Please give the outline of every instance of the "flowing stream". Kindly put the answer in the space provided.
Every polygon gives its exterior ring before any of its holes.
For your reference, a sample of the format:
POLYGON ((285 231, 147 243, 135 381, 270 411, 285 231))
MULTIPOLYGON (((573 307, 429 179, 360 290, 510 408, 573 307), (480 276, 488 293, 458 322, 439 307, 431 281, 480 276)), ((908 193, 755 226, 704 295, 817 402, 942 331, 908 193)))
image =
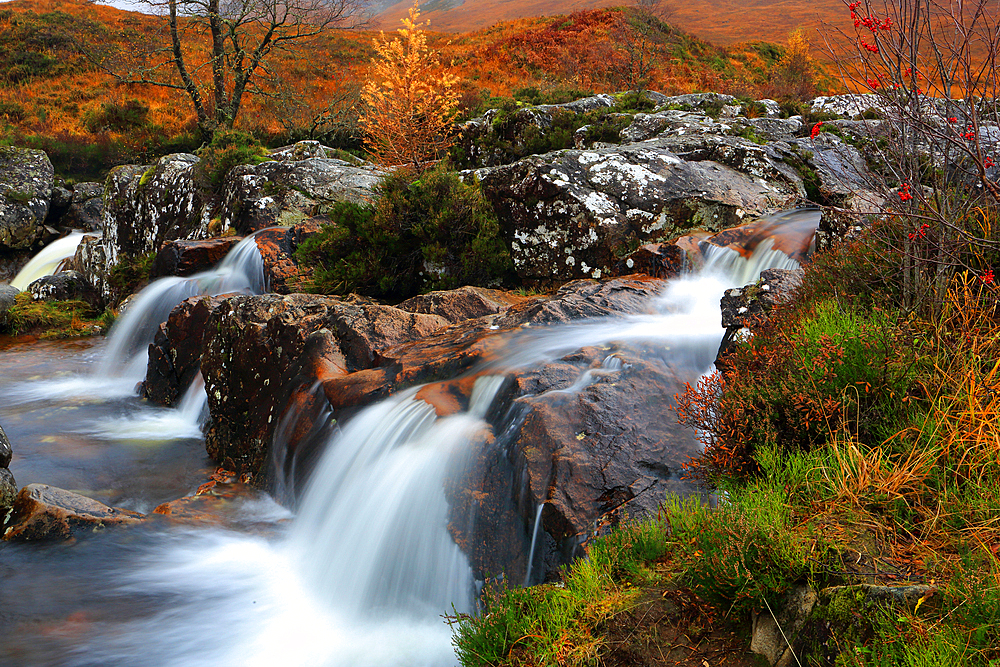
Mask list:
MULTIPOLYGON (((333 432, 293 513, 262 492, 232 499, 216 510, 212 521, 189 524, 155 520, 124 530, 111 530, 68 544, 0 544, 0 666, 198 667, 294 665, 298 667, 444 667, 455 664, 450 629, 441 616, 473 608, 476 585, 468 560, 449 535, 444 480, 465 466, 470 443, 484 436, 486 414, 508 370, 557 359, 581 347, 612 341, 644 341, 683 361, 695 377, 709 369, 722 336, 718 305, 723 289, 751 281, 764 267, 796 265, 765 241, 747 259, 729 250, 710 250, 703 271, 671 281, 643 315, 524 330, 510 358, 494 363, 477 379, 468 411, 441 417, 410 388, 362 410, 333 432)), ((205 408, 203 386, 196 381, 175 410, 150 407, 133 396, 131 388, 142 375, 145 345, 173 305, 194 293, 256 292, 265 290, 259 256, 248 246, 238 246, 214 273, 156 282, 137 296, 108 339, 26 344, 0 341, 0 418, 16 454, 10 467, 20 486, 37 481, 77 491, 106 503, 149 512, 155 505, 192 493, 212 472, 199 431, 205 408)), ((611 356, 561 392, 574 393, 621 368, 621 361, 611 356)), ((534 546, 538 517, 527 535, 534 546)))

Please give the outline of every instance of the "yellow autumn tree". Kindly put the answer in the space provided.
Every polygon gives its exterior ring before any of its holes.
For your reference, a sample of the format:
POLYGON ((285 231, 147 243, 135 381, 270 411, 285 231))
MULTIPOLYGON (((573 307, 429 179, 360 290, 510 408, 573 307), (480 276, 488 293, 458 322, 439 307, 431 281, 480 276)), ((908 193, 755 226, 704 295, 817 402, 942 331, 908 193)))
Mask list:
POLYGON ((387 166, 408 165, 418 170, 428 161, 439 157, 454 141, 453 119, 458 101, 457 77, 442 71, 437 54, 428 47, 425 28, 429 22, 418 22, 421 13, 416 2, 396 33, 400 35, 390 41, 383 32, 373 43, 379 57, 373 58, 371 77, 361 93, 366 109, 360 121, 366 136, 366 145, 376 162, 387 166))

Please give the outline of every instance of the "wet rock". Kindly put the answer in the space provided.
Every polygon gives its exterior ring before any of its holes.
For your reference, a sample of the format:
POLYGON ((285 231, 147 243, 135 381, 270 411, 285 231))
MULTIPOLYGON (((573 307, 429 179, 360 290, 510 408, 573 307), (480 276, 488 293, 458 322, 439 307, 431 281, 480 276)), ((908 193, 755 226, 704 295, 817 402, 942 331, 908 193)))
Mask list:
POLYGON ((14 505, 18 491, 16 482, 12 474, 7 467, 0 467, 0 530, 4 527, 12 514, 14 505))
POLYGON ((172 310, 166 322, 161 324, 149 349, 146 377, 142 385, 141 393, 152 402, 168 406, 176 405, 185 390, 194 380, 200 371, 201 357, 204 350, 205 325, 210 315, 228 296, 200 296, 187 299, 172 310))
POLYGON ((671 413, 673 397, 698 371, 679 372, 635 348, 615 345, 607 349, 588 348, 533 371, 515 373, 506 397, 501 396, 492 410, 498 442, 483 451, 477 478, 467 483, 476 519, 469 544, 477 545, 471 556, 478 574, 503 571, 514 581, 522 581, 529 569, 526 561, 538 506, 542 506, 537 559, 531 566, 537 580, 578 554, 579 546, 605 517, 627 505, 633 516, 655 511, 667 490, 680 490, 679 467, 699 450, 693 434, 671 420, 655 417, 671 413), (573 391, 587 375, 591 384, 573 391))
POLYGON ((50 196, 53 186, 53 168, 46 154, 40 150, 6 147, 0 149, 0 251, 27 249, 40 240, 45 234, 44 224, 48 213, 50 196))
POLYGON ((31 294, 33 301, 43 301, 81 300, 93 305, 99 302, 99 296, 94 289, 79 272, 71 270, 41 277, 29 284, 26 291, 31 294))
POLYGON ((568 150, 529 158, 488 172, 482 180, 483 192, 496 210, 510 242, 512 256, 518 276, 525 281, 562 281, 584 277, 599 278, 607 275, 627 251, 629 245, 668 238, 690 228, 721 229, 739 224, 744 217, 787 206, 798 194, 800 187, 793 179, 771 184, 762 180, 763 176, 785 172, 764 153, 757 160, 758 147, 749 143, 741 148, 756 155, 741 162, 748 174, 711 160, 692 162, 680 159, 661 139, 637 145, 589 151, 568 150))
POLYGON ((0 427, 0 468, 4 468, 8 467, 12 459, 12 449, 9 441, 1 425, 0 427))
POLYGON ((104 209, 104 187, 102 183, 85 182, 73 185, 72 198, 67 211, 60 221, 61 226, 76 229, 98 231, 102 229, 104 209))
POLYGON ((13 514, 9 526, 4 533, 4 540, 25 541, 62 539, 102 530, 108 527, 134 524, 141 520, 141 514, 125 509, 109 507, 97 501, 72 492, 42 484, 29 484, 20 491, 14 503, 13 514))
POLYGON ((630 276, 600 282, 584 280, 574 281, 563 286, 552 296, 533 300, 512 307, 494 322, 494 326, 502 330, 519 327, 558 323, 567 323, 579 320, 648 312, 649 300, 663 289, 663 281, 639 276, 630 276))
POLYGON ((399 304, 398 308, 410 312, 437 315, 452 323, 500 313, 516 303, 522 303, 527 299, 502 291, 470 286, 450 290, 432 292, 413 297, 399 304))
POLYGON ((232 228, 242 235, 277 225, 291 225, 324 213, 334 202, 347 201, 362 203, 372 200, 374 188, 385 174, 373 165, 356 166, 342 160, 316 157, 297 161, 270 161, 257 165, 244 165, 233 168, 225 178, 220 205, 222 228, 232 228))
POLYGON ((20 290, 5 283, 0 283, 0 325, 5 323, 8 310, 14 305, 17 297, 20 293, 20 290))
POLYGON ((635 273, 641 273, 652 277, 664 279, 674 277, 683 272, 688 265, 687 253, 680 247, 674 244, 668 244, 656 243, 642 246, 630 254, 616 265, 613 270, 614 275, 627 275, 635 273))
POLYGON ((310 334, 324 328, 336 343, 332 348, 349 370, 367 369, 381 362, 380 350, 423 337, 449 323, 436 315, 411 313, 365 300, 293 294, 286 296, 272 295, 236 297, 225 300, 208 319, 202 367, 212 421, 205 440, 209 453, 221 465, 241 473, 259 474, 267 460, 267 452, 290 381, 299 368, 298 362, 310 334))
POLYGON ((731 229, 724 230, 705 239, 703 243, 733 250, 744 257, 748 257, 766 242, 774 249, 801 263, 806 260, 814 248, 814 237, 823 212, 816 207, 803 207, 768 216, 731 229))
POLYGON ((274 227, 258 232, 254 237, 262 258, 264 279, 269 291, 280 294, 286 294, 298 292, 304 279, 308 277, 301 274, 295 255, 297 247, 311 236, 319 232, 326 220, 322 219, 308 219, 289 227, 274 227))
POLYGON ((161 246, 154 260, 150 273, 150 279, 165 276, 187 276, 209 270, 221 261, 226 255, 242 238, 237 236, 196 240, 178 240, 168 241, 161 246))

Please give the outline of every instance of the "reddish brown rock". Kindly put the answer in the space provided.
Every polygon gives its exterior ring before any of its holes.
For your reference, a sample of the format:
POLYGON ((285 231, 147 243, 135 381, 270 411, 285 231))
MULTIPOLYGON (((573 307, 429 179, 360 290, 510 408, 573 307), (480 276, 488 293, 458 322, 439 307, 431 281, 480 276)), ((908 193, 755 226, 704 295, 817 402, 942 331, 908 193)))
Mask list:
POLYGON ((499 313, 512 305, 526 301, 529 298, 502 291, 470 286, 466 286, 452 290, 431 292, 413 297, 399 304, 398 308, 411 312, 437 315, 453 323, 499 313))
POLYGON ((146 377, 142 386, 142 394, 154 403, 169 406, 174 406, 200 371, 201 356, 204 349, 205 325, 211 312, 228 296, 200 296, 189 298, 174 308, 166 322, 160 325, 149 351, 146 377))
POLYGON ((813 208, 800 208, 765 217, 747 224, 722 231, 708 238, 707 242, 717 246, 727 247, 747 257, 766 239, 771 239, 774 248, 783 252, 791 258, 801 262, 807 257, 812 250, 814 236, 821 219, 821 209, 813 208))
POLYGON ((208 270, 217 265, 243 237, 232 236, 199 240, 174 240, 165 242, 160 248, 154 260, 150 273, 150 278, 169 276, 187 276, 208 270))
POLYGON ((626 275, 641 273, 652 277, 664 279, 677 276, 687 268, 687 260, 686 253, 680 247, 670 244, 656 243, 642 246, 622 260, 615 267, 615 275, 626 275))
POLYGON ((268 286, 269 291, 280 294, 288 294, 298 291, 304 278, 300 273, 294 254, 299 245, 310 236, 320 231, 325 220, 321 218, 313 218, 301 222, 291 227, 271 227, 258 232, 254 237, 261 254, 263 262, 265 282, 268 286))
POLYGON ((30 484, 21 490, 14 504, 13 516, 4 534, 4 540, 30 541, 34 540, 65 539, 115 526, 129 525, 139 522, 143 515, 124 509, 109 507, 97 501, 69 491, 40 484, 30 484))
POLYGON ((152 519, 167 520, 173 523, 203 525, 207 524, 211 525, 223 523, 234 516, 239 510, 241 501, 258 497, 261 492, 240 481, 236 475, 220 469, 205 483, 199 486, 195 494, 158 505, 147 518, 152 519))
POLYGON ((427 336, 448 323, 438 316, 408 312, 362 299, 347 299, 300 294, 286 296, 272 295, 234 297, 223 302, 209 318, 202 365, 212 420, 206 440, 209 453, 220 464, 238 471, 259 475, 268 459, 267 452, 275 429, 289 398, 290 382, 303 391, 303 384, 312 386, 321 377, 341 376, 340 369, 347 371, 363 370, 383 362, 381 350, 427 336), (301 358, 311 335, 322 330, 327 352, 301 358))

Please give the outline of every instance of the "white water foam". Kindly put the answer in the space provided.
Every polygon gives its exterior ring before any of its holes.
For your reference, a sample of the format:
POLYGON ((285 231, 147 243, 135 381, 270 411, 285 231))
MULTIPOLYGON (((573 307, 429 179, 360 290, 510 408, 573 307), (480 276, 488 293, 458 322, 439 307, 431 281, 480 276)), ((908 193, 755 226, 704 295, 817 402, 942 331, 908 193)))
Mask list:
POLYGON ((49 244, 33 257, 9 283, 13 287, 23 291, 33 282, 42 277, 53 274, 64 261, 74 256, 81 240, 84 238, 85 234, 81 232, 74 232, 49 244))

